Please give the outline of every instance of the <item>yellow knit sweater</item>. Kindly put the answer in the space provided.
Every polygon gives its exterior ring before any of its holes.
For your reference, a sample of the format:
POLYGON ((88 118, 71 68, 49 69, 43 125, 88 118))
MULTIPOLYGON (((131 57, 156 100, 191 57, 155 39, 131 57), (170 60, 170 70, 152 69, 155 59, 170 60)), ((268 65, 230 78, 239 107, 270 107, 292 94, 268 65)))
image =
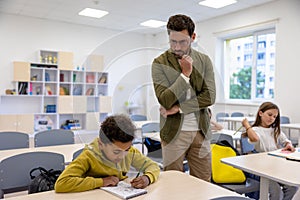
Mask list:
POLYGON ((128 153, 125 157, 120 163, 116 164, 106 159, 105 157, 99 149, 98 142, 98 137, 91 144, 86 146, 84 150, 74 161, 69 164, 59 177, 55 185, 55 192, 78 192, 90 190, 103 186, 103 178, 109 176, 117 176, 121 181, 127 178, 126 174, 129 170, 131 166, 138 170, 143 164, 145 160, 147 160, 143 173, 149 177, 151 183, 155 182, 158 179, 160 172, 159 166, 149 158, 145 156, 138 150, 134 147, 130 148, 128 153))

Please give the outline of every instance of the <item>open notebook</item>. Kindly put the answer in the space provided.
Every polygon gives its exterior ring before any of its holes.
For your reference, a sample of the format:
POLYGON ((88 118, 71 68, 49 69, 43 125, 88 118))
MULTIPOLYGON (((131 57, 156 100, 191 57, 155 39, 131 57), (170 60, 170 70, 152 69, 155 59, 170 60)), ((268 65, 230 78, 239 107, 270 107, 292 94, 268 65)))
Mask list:
POLYGON ((129 199, 137 196, 142 195, 147 193, 147 190, 143 189, 138 189, 131 187, 131 185, 130 184, 123 181, 120 181, 117 186, 109 187, 101 187, 101 189, 111 193, 112 194, 119 197, 123 199, 129 199))
POLYGON ((289 160, 291 160, 300 161, 300 148, 296 148, 296 151, 295 152, 287 151, 282 151, 282 149, 279 149, 274 151, 268 152, 268 155, 278 156, 279 157, 283 157, 289 160))

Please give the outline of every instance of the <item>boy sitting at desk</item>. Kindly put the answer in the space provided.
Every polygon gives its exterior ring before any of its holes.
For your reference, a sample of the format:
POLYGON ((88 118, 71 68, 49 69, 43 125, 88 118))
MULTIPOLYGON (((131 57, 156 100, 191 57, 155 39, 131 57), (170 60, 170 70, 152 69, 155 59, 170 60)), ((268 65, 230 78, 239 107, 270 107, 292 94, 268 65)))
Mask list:
POLYGON ((130 184, 136 188, 144 188, 157 180, 160 173, 160 169, 158 165, 150 159, 142 154, 139 150, 132 146, 132 142, 134 138, 135 127, 130 119, 124 115, 115 115, 107 118, 101 125, 99 133, 99 138, 96 138, 91 144, 86 146, 82 153, 72 162, 67 167, 61 174, 56 182, 55 187, 55 192, 78 192, 90 190, 106 186, 113 186, 117 185, 119 181, 128 178, 126 175, 130 168, 132 166, 143 173, 143 175, 133 179, 130 184))

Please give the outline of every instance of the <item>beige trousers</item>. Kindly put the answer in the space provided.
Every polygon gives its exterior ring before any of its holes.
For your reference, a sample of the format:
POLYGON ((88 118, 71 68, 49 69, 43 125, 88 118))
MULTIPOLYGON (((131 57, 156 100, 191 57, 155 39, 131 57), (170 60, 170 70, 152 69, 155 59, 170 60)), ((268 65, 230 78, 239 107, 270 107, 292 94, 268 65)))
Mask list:
POLYGON ((167 144, 162 140, 162 148, 163 162, 164 170, 174 170, 183 171, 183 162, 185 158, 188 162, 189 167, 190 171, 190 175, 191 175, 209 182, 211 181, 211 160, 210 141, 205 139, 204 135, 199 131, 181 131, 178 135, 173 141, 167 144))

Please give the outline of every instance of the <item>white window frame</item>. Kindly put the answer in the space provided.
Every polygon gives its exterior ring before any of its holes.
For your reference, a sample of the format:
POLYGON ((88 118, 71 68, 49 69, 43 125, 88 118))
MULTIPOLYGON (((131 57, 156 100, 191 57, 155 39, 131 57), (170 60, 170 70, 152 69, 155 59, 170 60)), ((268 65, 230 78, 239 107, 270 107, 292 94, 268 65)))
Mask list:
MULTIPOLYGON (((219 83, 219 89, 218 94, 221 94, 217 100, 224 103, 233 104, 255 104, 259 105, 262 102, 268 100, 272 101, 274 98, 270 99, 266 99, 256 98, 255 92, 256 88, 252 87, 251 94, 251 99, 230 99, 229 96, 230 85, 229 72, 225 69, 224 64, 225 63, 224 58, 224 54, 225 50, 224 41, 228 39, 232 39, 240 37, 249 36, 257 36, 253 34, 262 34, 271 32, 276 34, 276 23, 278 22, 278 18, 264 23, 263 22, 252 26, 248 26, 220 32, 214 34, 217 39, 217 48, 221 49, 220 51, 216 51, 216 58, 215 62, 219 71, 220 81, 223 83, 219 83)), ((252 85, 256 86, 256 71, 252 71, 252 85)), ((256 54, 253 54, 253 62, 256 62, 256 54)), ((255 48, 252 52, 256 52, 256 44, 252 47, 255 48)), ((258 37, 254 37, 255 40, 258 37)), ((276 63, 275 66, 276 68, 276 63)))

